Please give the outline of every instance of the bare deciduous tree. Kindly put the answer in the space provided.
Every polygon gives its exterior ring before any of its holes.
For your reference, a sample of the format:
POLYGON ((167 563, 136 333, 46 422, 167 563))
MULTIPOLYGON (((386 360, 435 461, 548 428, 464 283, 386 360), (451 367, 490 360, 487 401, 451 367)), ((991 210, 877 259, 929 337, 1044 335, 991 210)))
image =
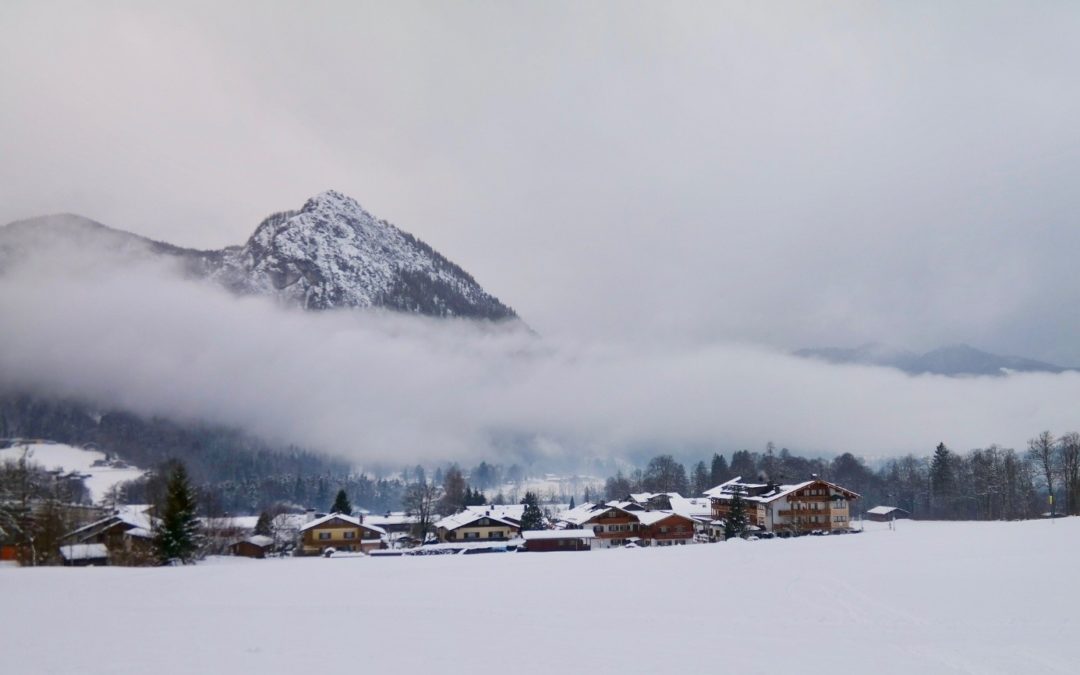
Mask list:
POLYGON ((1065 510, 1068 515, 1080 515, 1080 433, 1071 432, 1063 435, 1059 441, 1059 449, 1061 476, 1065 494, 1065 510))
POLYGON ((1043 431, 1036 438, 1029 440, 1029 455, 1038 467, 1046 484, 1050 503, 1050 513, 1052 518, 1055 514, 1055 509, 1052 498, 1054 491, 1054 479, 1057 473, 1057 469, 1055 439, 1050 431, 1043 431))

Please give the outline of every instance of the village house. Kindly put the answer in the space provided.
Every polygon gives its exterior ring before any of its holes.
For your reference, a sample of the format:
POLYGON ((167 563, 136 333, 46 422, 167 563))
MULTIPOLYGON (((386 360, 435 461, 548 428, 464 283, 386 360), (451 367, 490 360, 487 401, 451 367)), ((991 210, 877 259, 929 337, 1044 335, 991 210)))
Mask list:
MULTIPOLYGON (((119 506, 114 513, 77 529, 66 535, 61 543, 61 553, 66 546, 76 545, 99 544, 104 546, 108 553, 109 564, 130 565, 150 564, 157 561, 154 546, 153 519, 150 513, 152 507, 148 505, 119 506)), ((95 547, 94 551, 101 551, 95 547)))
POLYGON ((525 543, 523 550, 529 552, 582 551, 591 550, 596 539, 595 533, 588 529, 573 529, 569 530, 542 530, 521 532, 525 543))
POLYGON ((381 527, 363 523, 361 518, 333 513, 308 522, 300 528, 298 553, 302 555, 318 555, 326 553, 330 549, 338 551, 362 552, 366 553, 383 547, 383 538, 386 533, 381 527))
POLYGON ((265 558, 267 554, 273 551, 275 542, 272 537, 264 535, 253 535, 236 542, 231 545, 230 549, 233 555, 243 557, 255 558, 260 559, 265 558))
POLYGON ((711 499, 713 521, 724 521, 730 512, 732 500, 738 494, 744 503, 749 524, 761 530, 783 534, 802 534, 816 531, 829 532, 846 532, 850 530, 850 502, 859 498, 858 494, 832 483, 816 478, 796 484, 784 485, 773 483, 745 483, 738 477, 709 490, 705 494, 711 499))
POLYGON ((906 519, 911 517, 910 512, 895 506, 888 506, 880 505, 865 511, 867 519, 878 522, 887 522, 895 520, 906 519))
POLYGON ((592 505, 588 504, 563 513, 560 518, 565 529, 590 529, 595 533, 598 548, 621 546, 632 543, 641 546, 661 546, 694 543, 695 523, 693 517, 668 510, 651 510, 632 498, 637 497, 647 501, 642 495, 633 495, 631 500, 592 505))
POLYGON ((486 540, 507 540, 517 537, 521 531, 520 521, 503 515, 497 515, 500 511, 482 510, 484 507, 472 507, 461 512, 441 519, 434 524, 435 532, 440 542, 452 542, 486 540))

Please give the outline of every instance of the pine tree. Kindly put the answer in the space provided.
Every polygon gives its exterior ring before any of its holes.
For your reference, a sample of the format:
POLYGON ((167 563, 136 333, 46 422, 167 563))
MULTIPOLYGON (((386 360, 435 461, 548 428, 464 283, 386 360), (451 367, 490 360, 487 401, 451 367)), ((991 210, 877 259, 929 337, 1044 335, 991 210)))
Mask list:
POLYGON ((521 521, 521 530, 524 531, 544 529, 543 514, 539 507, 537 494, 531 492, 526 492, 525 496, 520 503, 525 505, 521 521))
POLYGON ((194 561, 199 542, 199 526, 196 516, 197 505, 194 490, 191 488, 185 467, 182 462, 176 462, 168 476, 165 501, 155 533, 154 544, 158 559, 163 564, 181 563, 186 564, 194 561))
POLYGON ((254 535, 272 536, 272 520, 268 512, 262 511, 255 526, 254 531, 254 535))
POLYGON ((721 484, 729 479, 729 468, 726 460, 722 454, 714 453, 711 462, 709 481, 712 487, 721 484))
POLYGON ((727 516, 725 520, 725 538, 729 539, 740 536, 745 533, 749 524, 744 500, 739 492, 735 492, 732 497, 731 502, 727 516))
POLYGON ((353 508, 344 489, 340 489, 337 494, 333 503, 330 509, 330 513, 338 513, 344 515, 351 516, 353 512, 353 508))
POLYGON ((571 495, 568 508, 571 510, 575 508, 575 500, 573 495, 571 495))
POLYGON ((944 443, 939 443, 930 464, 931 494, 933 501, 933 512, 936 517, 946 517, 951 516, 951 506, 955 490, 955 459, 944 443))

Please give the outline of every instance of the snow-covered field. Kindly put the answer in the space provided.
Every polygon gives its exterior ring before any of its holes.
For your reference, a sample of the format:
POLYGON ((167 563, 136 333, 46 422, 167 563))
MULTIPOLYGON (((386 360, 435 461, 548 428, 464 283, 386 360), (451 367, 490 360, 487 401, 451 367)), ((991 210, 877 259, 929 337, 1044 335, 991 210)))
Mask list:
POLYGON ((49 470, 58 469, 68 472, 77 472, 87 476, 84 481, 92 500, 97 504, 115 484, 140 478, 146 471, 133 467, 117 468, 109 466, 93 466, 94 461, 106 459, 106 453, 58 443, 32 443, 27 445, 18 445, 0 450, 0 462, 8 460, 16 460, 22 456, 24 446, 29 448, 29 460, 49 470))
POLYGON ((258 561, 219 559, 189 568, 0 569, 0 650, 3 673, 261 673, 620 673, 1080 673, 1080 578, 1080 518, 1016 523, 900 523, 896 532, 871 523, 864 534, 667 548, 544 554, 500 554, 414 558, 289 559, 258 561))

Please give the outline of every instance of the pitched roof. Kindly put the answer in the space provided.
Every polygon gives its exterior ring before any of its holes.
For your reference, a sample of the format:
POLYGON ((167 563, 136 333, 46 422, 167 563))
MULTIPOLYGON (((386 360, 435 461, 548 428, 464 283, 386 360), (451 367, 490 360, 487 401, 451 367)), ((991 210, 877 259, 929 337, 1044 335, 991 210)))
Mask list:
POLYGON ((877 506, 867 510, 866 513, 876 515, 887 515, 897 511, 906 513, 907 511, 898 507, 892 506, 885 506, 877 506))
POLYGON ((304 524, 299 531, 303 532, 328 522, 335 519, 340 519, 348 524, 367 529, 383 534, 386 533, 384 529, 378 526, 364 523, 358 518, 338 513, 332 513, 304 524))
POLYGON ((466 510, 443 518, 435 523, 434 527, 438 529, 454 530, 471 524, 485 518, 516 529, 520 527, 520 523, 514 522, 508 518, 498 516, 493 513, 483 512, 476 512, 468 509, 466 510))
POLYGON ((816 483, 821 483, 854 498, 860 497, 857 493, 825 480, 817 478, 795 484, 773 485, 773 490, 767 493, 754 495, 746 492, 770 487, 768 484, 741 482, 741 477, 736 477, 703 493, 711 499, 730 500, 737 491, 745 501, 759 503, 769 503, 816 483))

